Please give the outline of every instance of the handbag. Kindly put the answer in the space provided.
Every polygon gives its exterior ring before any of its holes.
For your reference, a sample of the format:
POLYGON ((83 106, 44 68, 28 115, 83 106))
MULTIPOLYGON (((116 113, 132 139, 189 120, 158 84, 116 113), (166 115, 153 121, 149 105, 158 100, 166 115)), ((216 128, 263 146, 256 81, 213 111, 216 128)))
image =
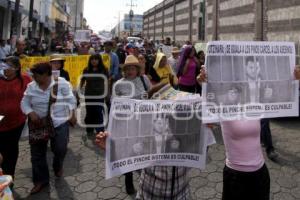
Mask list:
POLYGON ((29 119, 31 118, 28 119, 29 137, 29 142, 30 144, 34 144, 42 142, 46 142, 50 139, 48 138, 53 138, 55 135, 55 130, 51 116, 51 106, 56 102, 56 98, 58 89, 58 84, 57 80, 55 84, 53 87, 53 93, 52 95, 50 91, 50 94, 48 106, 47 116, 44 117, 40 119, 39 123, 34 123, 29 119))

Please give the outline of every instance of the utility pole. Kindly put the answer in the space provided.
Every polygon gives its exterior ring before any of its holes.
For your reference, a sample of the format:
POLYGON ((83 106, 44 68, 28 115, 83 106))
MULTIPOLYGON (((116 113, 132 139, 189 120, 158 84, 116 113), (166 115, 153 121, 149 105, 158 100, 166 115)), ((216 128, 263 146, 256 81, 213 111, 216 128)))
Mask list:
POLYGON ((75 29, 74 27, 75 31, 75 33, 77 29, 77 25, 78 11, 78 0, 76 0, 76 10, 75 23, 75 29))
POLYGON ((121 27, 120 22, 120 10, 118 13, 118 38, 120 38, 120 25, 121 27))
POLYGON ((214 0, 213 3, 213 40, 217 40, 219 39, 218 34, 219 36, 219 29, 218 31, 219 27, 219 0, 214 0))
POLYGON ((19 14, 20 0, 16 0, 15 3, 14 15, 13 30, 12 28, 13 35, 17 36, 17 32, 19 23, 19 14))
POLYGON ((19 14, 20 0, 16 0, 15 2, 15 6, 14 13, 13 22, 11 38, 12 52, 16 49, 16 44, 18 36, 18 32, 19 18, 19 14))
POLYGON ((28 32, 28 36, 30 40, 32 37, 32 33, 33 25, 32 27, 33 15, 34 1, 35 0, 30 0, 30 4, 29 17, 29 21, 28 32))
POLYGON ((126 4, 128 5, 126 6, 130 6, 129 16, 130 22, 130 36, 132 36, 133 32, 133 20, 134 16, 133 7, 135 7, 138 5, 134 4, 133 5, 133 0, 131 0, 131 1, 130 5, 126 4))

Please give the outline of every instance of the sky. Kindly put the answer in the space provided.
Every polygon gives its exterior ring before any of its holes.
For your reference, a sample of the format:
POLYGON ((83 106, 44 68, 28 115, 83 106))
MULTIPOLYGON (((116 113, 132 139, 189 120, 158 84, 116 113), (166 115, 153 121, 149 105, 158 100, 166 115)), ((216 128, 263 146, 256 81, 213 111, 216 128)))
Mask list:
MULTIPOLYGON (((104 30, 110 30, 118 23, 119 19, 119 12, 120 14, 120 20, 122 20, 125 13, 129 13, 131 0, 84 0, 84 16, 87 20, 87 24, 91 27, 90 28, 96 32, 104 30)), ((141 14, 164 0, 132 0, 133 4, 137 6, 132 8, 135 14, 141 14)))

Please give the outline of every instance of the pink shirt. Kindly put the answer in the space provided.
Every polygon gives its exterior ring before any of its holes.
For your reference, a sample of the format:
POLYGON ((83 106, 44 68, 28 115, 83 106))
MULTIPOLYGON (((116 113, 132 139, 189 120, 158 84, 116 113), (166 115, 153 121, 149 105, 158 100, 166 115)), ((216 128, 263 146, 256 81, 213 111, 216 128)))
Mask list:
POLYGON ((186 73, 181 75, 179 78, 179 84, 187 86, 194 86, 196 83, 196 74, 195 74, 196 72, 197 64, 195 60, 193 59, 195 58, 191 59, 188 65, 188 68, 186 73))
POLYGON ((222 131, 226 152, 226 164, 228 167, 238 171, 247 172, 253 172, 259 170, 263 166, 265 161, 263 155, 260 143, 260 120, 253 120, 245 121, 239 120, 241 121, 229 121, 221 122, 222 131))

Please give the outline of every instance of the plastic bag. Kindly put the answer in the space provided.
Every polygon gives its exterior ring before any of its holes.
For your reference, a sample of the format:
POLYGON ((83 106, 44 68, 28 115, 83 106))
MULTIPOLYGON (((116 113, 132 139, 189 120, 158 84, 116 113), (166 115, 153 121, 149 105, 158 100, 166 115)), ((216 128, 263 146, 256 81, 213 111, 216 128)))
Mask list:
POLYGON ((12 181, 12 177, 7 175, 2 175, 4 176, 0 176, 0 200, 12 200, 14 199, 13 196, 12 192, 9 187, 9 185, 10 185, 12 181))

